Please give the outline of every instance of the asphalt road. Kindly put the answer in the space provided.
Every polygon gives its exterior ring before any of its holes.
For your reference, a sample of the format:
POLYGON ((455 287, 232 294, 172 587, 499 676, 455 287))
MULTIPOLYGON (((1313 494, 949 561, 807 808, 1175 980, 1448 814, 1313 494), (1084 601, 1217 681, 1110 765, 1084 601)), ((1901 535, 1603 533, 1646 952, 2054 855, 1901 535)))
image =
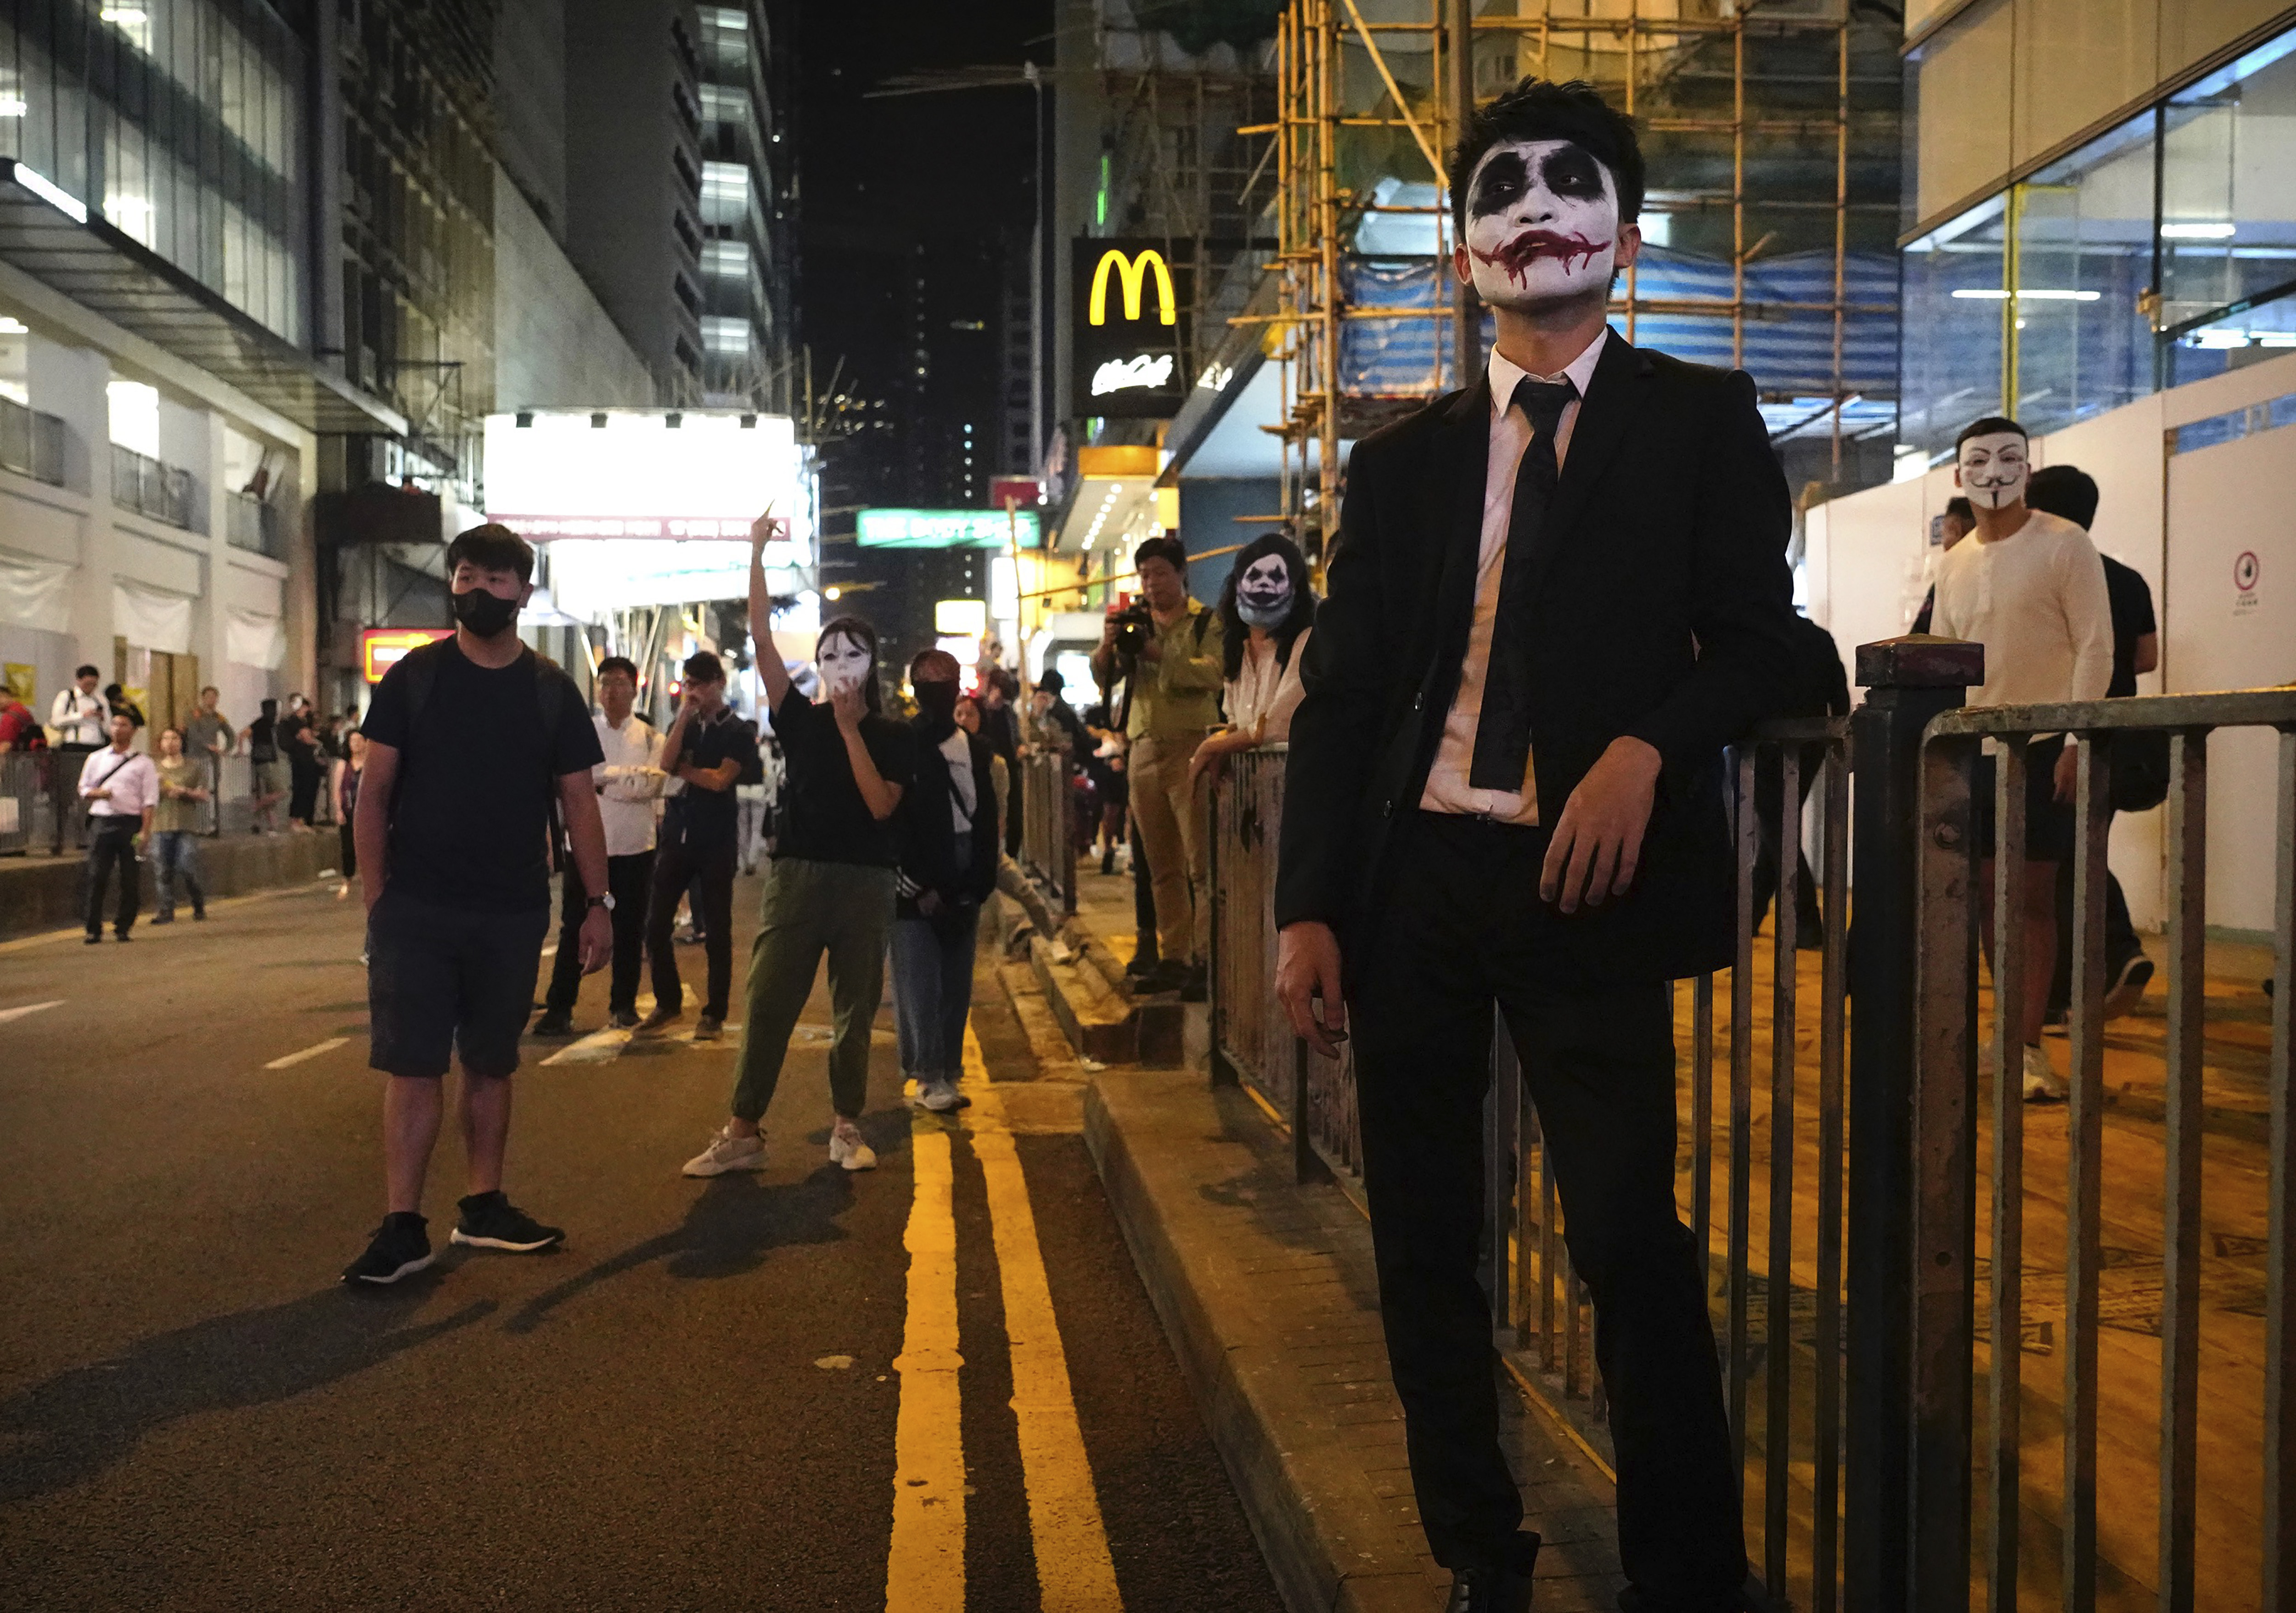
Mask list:
MULTIPOLYGON (((0 1585, 4 1609, 879 1609, 887 1601, 915 1151, 886 1013, 880 1017, 866 1129, 882 1165, 856 1177, 826 1164, 825 992, 818 991, 768 1123, 769 1169, 700 1183, 677 1171, 724 1115, 734 1049, 671 1040, 545 1066, 561 1044, 533 1043, 519 1082, 508 1189, 515 1202, 570 1233, 562 1251, 527 1258, 456 1250, 394 1291, 350 1293, 335 1280, 380 1219, 379 1077, 366 1069, 358 906, 311 891, 218 903, 208 924, 140 929, 130 946, 42 938, 0 946, 0 1585)), ((1099 1518, 1124 1609, 1277 1613, 1280 1604, 1075 1133, 1038 1101, 1015 1138, 1099 1518)), ((990 1194, 972 1127, 950 1125, 962 1429, 967 1495, 962 1543, 965 1609, 1020 1613, 1040 1606, 1031 1499, 1021 1452, 990 1194)), ((1021 1025, 985 972, 975 1023, 989 1073, 1002 1082, 1037 1074, 1021 1025)), ((463 1184, 451 1119, 435 1161, 426 1209, 441 1247, 463 1184)), ((577 1025, 603 1021, 603 976, 591 978, 577 1025)), ((742 959, 757 893, 745 880, 735 896, 742 959)))

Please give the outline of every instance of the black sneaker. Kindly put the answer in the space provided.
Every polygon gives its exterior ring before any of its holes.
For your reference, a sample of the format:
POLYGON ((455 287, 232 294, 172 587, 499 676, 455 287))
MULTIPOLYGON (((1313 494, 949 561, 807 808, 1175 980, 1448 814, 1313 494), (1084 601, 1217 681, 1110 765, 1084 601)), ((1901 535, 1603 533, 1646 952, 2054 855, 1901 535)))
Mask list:
POLYGON ((162 910, 154 914, 150 922, 154 926, 171 924, 175 921, 175 914, 170 910, 162 910))
POLYGON ((704 1012, 697 1020, 692 1039, 696 1041, 707 1041, 719 1040, 723 1027, 722 1016, 704 1012))
POLYGON ((500 1189, 460 1199, 458 1222, 449 1237, 453 1244, 524 1253, 538 1251, 563 1241, 563 1230, 541 1225, 510 1204, 500 1189))
POLYGON ((2103 1016, 2107 1019, 2120 1017, 2132 1011, 2142 999, 2156 971, 2152 963, 2140 950, 2121 961, 2103 1000, 2103 1016))
POLYGON ((574 1033, 570 1013, 560 1010, 553 1009, 545 1012, 533 1025, 530 1033, 538 1037, 568 1037, 574 1033))
POLYGON ((610 1028, 617 1030, 631 1030, 636 1028, 639 1023, 638 1017, 633 1009, 615 1009, 611 1015, 608 1023, 610 1028))
POLYGON ((100 931, 87 933, 84 938, 85 944, 94 945, 100 945, 102 938, 100 931))
POLYGON ((344 1282, 389 1285, 431 1265, 434 1258, 426 1231, 427 1219, 416 1213, 393 1213, 387 1214, 364 1255, 341 1272, 344 1282))

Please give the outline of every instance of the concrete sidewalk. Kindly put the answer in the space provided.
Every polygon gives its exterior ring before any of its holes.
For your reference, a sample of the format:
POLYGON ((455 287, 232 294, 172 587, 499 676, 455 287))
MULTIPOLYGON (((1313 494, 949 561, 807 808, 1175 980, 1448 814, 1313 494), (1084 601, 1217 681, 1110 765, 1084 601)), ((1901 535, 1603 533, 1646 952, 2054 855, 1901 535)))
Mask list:
MULTIPOLYGON (((1086 1099, 1086 1138, 1122 1230, 1289 1609, 1297 1613, 1434 1613, 1450 1582, 1425 1551, 1406 1462, 1403 1429, 1380 1329, 1368 1222, 1337 1189, 1292 1181, 1289 1145, 1239 1089, 1212 1087, 1193 1070, 1126 1069, 1096 1074, 1086 1099)), ((1502 1380, 1502 1421, 1510 1460, 1524 1491, 1527 1527, 1543 1535, 1537 1613, 1608 1613, 1619 1592, 1611 1487, 1599 1470, 1502 1380)))
MULTIPOLYGON (((199 849, 199 878, 209 900, 308 883, 340 860, 340 844, 337 831, 331 826, 313 832, 202 838, 199 849)), ((0 858, 0 939, 79 926, 82 921, 81 898, 84 854, 70 852, 62 857, 28 855, 0 858)), ((142 910, 147 921, 155 900, 154 877, 147 857, 141 881, 142 910)))

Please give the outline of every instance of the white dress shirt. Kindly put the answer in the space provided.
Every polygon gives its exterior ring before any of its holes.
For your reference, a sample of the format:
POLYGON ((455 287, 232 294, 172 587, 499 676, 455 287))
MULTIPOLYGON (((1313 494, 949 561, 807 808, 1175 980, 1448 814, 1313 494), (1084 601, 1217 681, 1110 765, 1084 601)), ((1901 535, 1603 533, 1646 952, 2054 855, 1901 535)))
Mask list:
POLYGON ((124 756, 109 745, 86 757, 78 789, 84 799, 90 791, 100 787, 110 792, 107 797, 90 800, 87 807, 92 816, 139 819, 146 809, 156 806, 160 797, 160 783, 155 765, 148 754, 132 752, 124 756))
POLYGON ((1275 645, 1271 641, 1264 648, 1246 638, 1239 676, 1226 685, 1225 705, 1233 726, 1259 745, 1287 742, 1292 718, 1305 695, 1300 677, 1303 659, 1313 629, 1303 630, 1293 643, 1288 662, 1279 668, 1275 645))
POLYGON ((594 725, 605 759, 594 768, 608 857, 640 854, 655 849, 657 802, 665 781, 660 769, 662 739, 645 720, 633 712, 618 730, 603 713, 594 713, 594 725))
MULTIPOLYGON (((1523 784, 1519 791, 1480 789, 1469 782, 1504 572, 1516 474, 1534 432, 1526 415, 1512 404, 1516 383, 1529 374, 1494 349, 1487 365, 1492 401, 1488 461, 1472 626, 1457 687, 1419 804, 1423 811, 1484 817, 1505 823, 1534 826, 1540 822, 1531 760, 1527 755, 1523 784)), ((1555 447, 1558 472, 1562 465, 1578 414, 1610 333, 1607 326, 1560 375, 1536 375, 1529 378, 1552 383, 1566 378, 1575 384, 1579 397, 1566 405, 1557 424, 1555 447)))
POLYGON ((52 705, 50 726, 58 730, 57 743, 62 745, 80 744, 100 746, 109 745, 110 707, 102 694, 85 694, 74 684, 59 692, 52 705))

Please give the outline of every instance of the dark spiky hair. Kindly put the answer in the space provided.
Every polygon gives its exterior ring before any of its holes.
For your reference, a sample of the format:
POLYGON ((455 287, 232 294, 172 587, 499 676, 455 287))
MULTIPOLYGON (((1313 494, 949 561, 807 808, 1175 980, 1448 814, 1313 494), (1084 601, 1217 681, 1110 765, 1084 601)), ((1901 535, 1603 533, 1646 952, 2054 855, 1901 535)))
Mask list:
POLYGON ((1464 240, 1469 183, 1478 164, 1493 146, 1504 142, 1566 140, 1582 146, 1610 171, 1617 192, 1620 223, 1636 220, 1644 199, 1645 168, 1632 120, 1605 102, 1593 85, 1582 79, 1560 83, 1527 77, 1467 119, 1451 155, 1447 177, 1456 239, 1464 240))

